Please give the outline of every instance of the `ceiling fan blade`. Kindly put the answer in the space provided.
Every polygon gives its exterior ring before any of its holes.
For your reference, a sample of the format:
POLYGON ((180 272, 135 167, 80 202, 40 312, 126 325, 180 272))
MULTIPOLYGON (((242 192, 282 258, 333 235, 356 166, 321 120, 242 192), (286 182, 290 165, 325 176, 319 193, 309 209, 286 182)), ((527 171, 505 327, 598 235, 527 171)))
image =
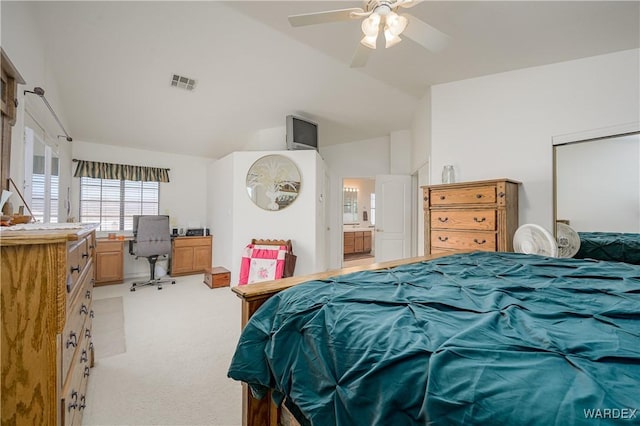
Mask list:
POLYGON ((358 42, 358 45, 352 59, 350 66, 352 68, 357 68, 364 67, 368 60, 370 52, 371 54, 371 49, 365 46, 358 42))
POLYGON ((409 14, 403 14, 408 20, 408 25, 402 34, 408 37, 428 50, 434 52, 438 52, 444 49, 450 40, 449 36, 430 25, 415 17, 409 14))
POLYGON ((345 21, 358 18, 362 16, 353 16, 352 13, 361 14, 366 12, 361 8, 347 8, 349 9, 344 9, 313 13, 294 15, 288 17, 290 24, 294 27, 341 21, 345 21))
POLYGON ((399 6, 405 8, 410 8, 415 6, 423 1, 424 0, 399 0, 392 6, 399 6))

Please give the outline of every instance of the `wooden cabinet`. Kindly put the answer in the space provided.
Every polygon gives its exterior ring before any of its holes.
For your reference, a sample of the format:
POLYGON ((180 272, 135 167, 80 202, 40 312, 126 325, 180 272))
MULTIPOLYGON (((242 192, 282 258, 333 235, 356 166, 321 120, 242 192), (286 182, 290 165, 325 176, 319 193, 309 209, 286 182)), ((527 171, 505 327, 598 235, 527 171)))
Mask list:
POLYGON ((95 281, 96 285, 122 283, 124 279, 124 246, 125 242, 121 240, 117 240, 97 239, 96 254, 96 273, 95 281))
POLYGON ((519 182, 507 179, 492 180, 427 186, 423 187, 423 205, 425 216, 425 233, 424 244, 425 254, 437 253, 458 250, 513 251, 513 236, 518 226, 518 190, 519 182))
POLYGON ((170 276, 186 275, 198 273, 203 273, 207 268, 211 268, 212 264, 212 237, 208 236, 195 237, 177 237, 172 240, 172 246, 170 262, 170 276))
POLYGON ((18 231, 5 231, 0 239, 2 272, 0 276, 2 313, 1 350, 2 387, 1 398, 1 424, 76 425, 80 425, 86 404, 87 382, 94 359, 91 338, 95 230, 91 227, 76 230, 18 231))
POLYGON ((343 249, 343 253, 346 254, 367 253, 371 252, 371 231, 349 231, 343 233, 343 240, 344 244, 343 249))

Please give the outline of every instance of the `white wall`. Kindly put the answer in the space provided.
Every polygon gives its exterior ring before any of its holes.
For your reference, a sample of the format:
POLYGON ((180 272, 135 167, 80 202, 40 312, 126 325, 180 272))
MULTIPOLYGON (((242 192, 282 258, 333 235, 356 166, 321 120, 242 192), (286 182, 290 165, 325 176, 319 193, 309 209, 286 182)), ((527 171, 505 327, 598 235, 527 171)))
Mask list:
POLYGON ((322 184, 318 182, 318 176, 323 176, 325 172, 317 169, 323 165, 317 152, 313 150, 303 151, 251 151, 235 152, 213 163, 209 172, 210 184, 209 196, 215 211, 210 217, 214 239, 220 247, 215 249, 215 254, 222 250, 226 251, 218 260, 214 254, 214 262, 216 266, 223 266, 231 271, 232 284, 237 283, 243 249, 253 238, 266 239, 290 239, 297 258, 295 275, 302 275, 325 270, 324 257, 324 247, 319 240, 323 223, 322 217, 318 217, 318 200, 321 196, 318 192, 322 184), (246 174, 253 163, 260 158, 271 153, 289 157, 297 166, 301 175, 301 185, 300 192, 294 203, 279 211, 270 211, 262 209, 253 203, 247 193, 246 186, 246 174))
POLYGON ((411 151, 411 172, 415 172, 423 167, 429 162, 431 147, 431 89, 430 87, 420 100, 414 114, 411 131, 412 136, 411 151))
POLYGON ((278 127, 262 129, 250 136, 249 140, 242 149, 247 151, 252 150, 264 151, 269 150, 286 150, 286 126, 280 126, 278 127))
POLYGON ((521 223, 537 223, 551 230, 552 216, 552 136, 637 121, 640 114, 639 48, 615 53, 433 86, 431 91, 432 127, 431 180, 437 182, 444 164, 453 164, 456 169, 456 180, 466 181, 505 177, 521 181, 519 210, 521 223))
POLYGON ((233 155, 228 155, 210 164, 207 173, 207 192, 208 202, 207 215, 211 228, 211 233, 213 236, 213 266, 222 266, 232 272, 234 264, 233 250, 230 248, 233 241, 233 197, 234 187, 231 183, 233 173, 233 155))
MULTIPOLYGON (((207 214, 207 170, 213 160, 206 158, 142 150, 123 147, 114 148, 113 146, 79 141, 73 141, 73 158, 94 161, 165 168, 169 168, 170 183, 160 183, 160 202, 159 208, 160 214, 170 215, 170 224, 172 228, 205 227, 210 227, 207 214)), ((125 259, 125 278, 148 274, 148 265, 127 255, 125 259)), ((72 187, 72 213, 77 219, 79 215, 79 178, 73 178, 72 187)), ((216 243, 216 236, 214 235, 214 248, 216 243)), ((72 170, 75 171, 75 162, 72 170)))
POLYGON ((412 134, 410 130, 391 131, 389 138, 390 142, 389 153, 389 170, 390 174, 401 174, 408 175, 412 173, 412 160, 411 156, 412 144, 412 134))

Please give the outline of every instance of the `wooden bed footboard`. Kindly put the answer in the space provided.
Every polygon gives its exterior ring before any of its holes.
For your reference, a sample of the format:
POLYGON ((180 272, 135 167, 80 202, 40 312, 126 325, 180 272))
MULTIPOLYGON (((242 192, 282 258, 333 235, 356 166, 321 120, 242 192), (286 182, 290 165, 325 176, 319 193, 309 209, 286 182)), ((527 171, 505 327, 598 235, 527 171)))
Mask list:
MULTIPOLYGON (((390 268, 406 264, 429 260, 456 253, 450 252, 410 258, 361 266, 350 267, 302 276, 298 276, 240 286, 232 287, 232 291, 242 299, 242 311, 241 324, 243 329, 251 317, 263 303, 276 293, 304 282, 324 279, 354 272, 383 269, 390 268)), ((259 400, 252 397, 247 385, 243 383, 243 426, 277 426, 281 424, 281 408, 272 403, 270 394, 259 400)))

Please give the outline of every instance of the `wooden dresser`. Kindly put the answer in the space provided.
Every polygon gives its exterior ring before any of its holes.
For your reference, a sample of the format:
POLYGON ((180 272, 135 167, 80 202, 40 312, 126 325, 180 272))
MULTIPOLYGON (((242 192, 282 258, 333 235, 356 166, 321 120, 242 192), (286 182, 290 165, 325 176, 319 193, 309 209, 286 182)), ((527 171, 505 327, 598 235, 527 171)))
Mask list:
POLYGON ((212 236, 186 236, 184 237, 177 237, 172 239, 172 243, 170 262, 170 276, 176 276, 187 275, 205 272, 206 268, 211 268, 212 264, 212 236))
POLYGON ((518 226, 518 190, 519 182, 507 179, 492 180, 423 186, 423 206, 425 214, 424 254, 438 253, 458 250, 513 251, 513 236, 518 226))
POLYGON ((94 274, 95 227, 89 226, 70 230, 56 230, 2 231, 0 238, 1 257, 0 296, 2 309, 1 354, 1 420, 3 425, 80 425, 85 406, 87 383, 94 357, 91 339, 92 303, 94 274))

